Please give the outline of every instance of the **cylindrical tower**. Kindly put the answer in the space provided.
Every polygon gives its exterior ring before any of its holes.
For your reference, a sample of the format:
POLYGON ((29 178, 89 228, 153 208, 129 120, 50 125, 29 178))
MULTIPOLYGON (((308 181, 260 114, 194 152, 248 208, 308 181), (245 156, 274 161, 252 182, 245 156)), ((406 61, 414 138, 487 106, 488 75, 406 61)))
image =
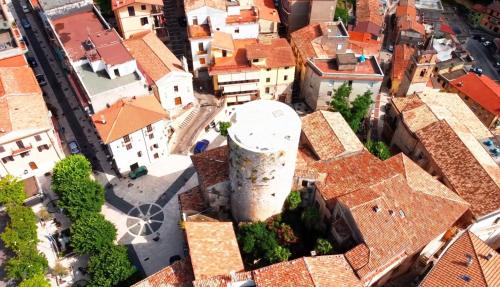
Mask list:
POLYGON ((291 190, 301 129, 301 120, 295 111, 287 105, 278 101, 264 100, 256 100, 237 107, 231 120, 232 124, 228 131, 229 159, 229 173, 231 185, 231 206, 233 217, 238 221, 261 221, 281 212, 284 203, 291 190))

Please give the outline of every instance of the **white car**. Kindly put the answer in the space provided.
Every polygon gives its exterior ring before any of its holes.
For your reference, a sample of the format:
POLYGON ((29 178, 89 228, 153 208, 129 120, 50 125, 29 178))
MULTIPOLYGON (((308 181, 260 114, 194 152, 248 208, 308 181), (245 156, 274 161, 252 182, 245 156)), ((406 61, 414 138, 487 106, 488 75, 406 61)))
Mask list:
POLYGON ((24 13, 30 13, 30 10, 26 4, 24 4, 23 6, 22 4, 22 9, 24 13))

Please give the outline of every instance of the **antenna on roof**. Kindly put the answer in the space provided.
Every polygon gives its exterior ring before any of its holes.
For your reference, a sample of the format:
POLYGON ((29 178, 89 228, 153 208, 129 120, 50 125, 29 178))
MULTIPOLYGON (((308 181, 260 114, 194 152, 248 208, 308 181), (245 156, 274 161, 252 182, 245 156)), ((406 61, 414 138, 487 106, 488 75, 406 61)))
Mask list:
POLYGON ((466 263, 467 267, 471 266, 473 262, 473 258, 471 254, 465 254, 466 258, 466 263))

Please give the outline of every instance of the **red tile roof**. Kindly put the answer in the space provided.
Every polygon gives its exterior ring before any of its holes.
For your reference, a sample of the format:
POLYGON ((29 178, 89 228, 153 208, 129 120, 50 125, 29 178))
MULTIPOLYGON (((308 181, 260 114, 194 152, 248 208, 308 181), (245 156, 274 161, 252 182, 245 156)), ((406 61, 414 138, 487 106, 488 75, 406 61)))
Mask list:
POLYGON ((106 144, 108 144, 114 141, 159 121, 166 120, 167 114, 160 104, 154 96, 142 96, 142 97, 122 99, 109 107, 93 115, 92 120, 102 141, 106 144))
POLYGON ((401 4, 397 6, 396 11, 396 17, 400 17, 407 16, 414 18, 416 17, 416 9, 414 5, 401 5, 401 4))
POLYGON ((315 285, 308 271, 307 267, 303 258, 279 263, 258 269, 253 272, 255 282, 258 287, 282 287, 289 286, 292 281, 294 287, 310 287, 315 285))
POLYGON ((279 15, 276 8, 273 0, 255 0, 253 1, 254 5, 258 8, 259 13, 259 17, 266 20, 278 23, 280 23, 280 20, 279 15))
POLYGON ((393 65, 391 79, 394 80, 402 80, 405 72, 408 68, 411 58, 415 52, 415 48, 405 44, 399 44, 394 47, 393 61, 393 65))
POLYGON ((107 65, 116 65, 124 63, 133 60, 132 56, 124 46, 121 39, 118 34, 114 29, 106 30, 91 34, 88 36, 94 45, 95 49, 104 63, 107 65))
POLYGON ((191 282, 194 278, 193 272, 189 258, 186 258, 176 262, 171 265, 166 267, 143 280, 134 284, 130 287, 187 287, 191 286, 191 282))
POLYGON ((420 284, 419 287, 441 287, 445 281, 447 286, 459 286, 482 287, 500 286, 500 255, 472 233, 466 231, 457 238, 449 247, 420 284), (464 276, 466 276, 470 279, 467 283, 464 276), (468 261, 468 256, 470 256, 470 261, 468 261))
POLYGON ((228 180, 229 178, 228 149, 227 145, 208 150, 202 153, 192 155, 191 158, 193 165, 196 170, 198 176, 198 180, 200 185, 202 189, 206 189, 214 185, 228 180))
POLYGON ((225 57, 215 58, 215 62, 209 69, 209 75, 215 75, 229 73, 233 72, 256 71, 260 69, 250 64, 247 57, 247 53, 246 46, 257 43, 257 39, 239 39, 234 41, 235 51, 231 57, 225 57))
POLYGON ((500 115, 500 85, 487 76, 485 75, 480 76, 474 73, 471 72, 454 80, 449 83, 461 93, 471 99, 477 103, 482 107, 491 113, 495 115, 500 115))
POLYGON ((27 64, 25 56, 22 54, 23 55, 12 56, 14 57, 5 58, 0 60, 0 67, 15 67, 26 66, 27 64))
POLYGON ((302 131, 310 146, 320 161, 332 158, 344 152, 345 148, 344 147, 331 128, 328 122, 321 111, 317 111, 302 118, 302 131))
POLYGON ((247 57, 249 60, 261 58, 265 59, 267 68, 275 68, 293 66, 295 65, 295 58, 292 50, 287 40, 283 38, 277 38, 279 39, 274 39, 269 43, 258 43, 247 45, 245 48, 247 57))
POLYGON ((235 15, 228 15, 226 18, 226 24, 238 24, 253 23, 257 22, 258 18, 258 16, 255 10, 253 9, 241 9, 239 14, 235 15))
POLYGON ((382 42, 372 39, 371 33, 362 32, 350 31, 349 36, 349 47, 353 52, 357 54, 361 54, 378 57, 381 47, 382 42))
POLYGON ((384 19, 381 13, 381 8, 379 0, 357 0, 356 3, 356 23, 366 22, 370 22, 378 26, 378 27, 382 27, 384 19))
POLYGON ((111 1, 112 9, 113 11, 117 9, 137 3, 140 4, 148 4, 152 5, 163 6, 164 5, 162 0, 109 0, 111 1))

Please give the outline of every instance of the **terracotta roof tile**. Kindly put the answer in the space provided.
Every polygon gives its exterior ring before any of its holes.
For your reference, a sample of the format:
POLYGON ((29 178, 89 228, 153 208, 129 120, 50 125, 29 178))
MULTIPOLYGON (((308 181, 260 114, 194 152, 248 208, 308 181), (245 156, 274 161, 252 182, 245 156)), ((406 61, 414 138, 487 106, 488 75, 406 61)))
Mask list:
POLYGON ((184 0, 184 5, 186 13, 187 12, 198 9, 198 8, 205 7, 205 6, 220 10, 226 11, 226 1, 224 0, 184 0))
POLYGON ((222 31, 215 31, 214 34, 212 43, 212 47, 229 51, 233 51, 236 49, 235 48, 232 36, 230 33, 220 32, 222 31))
POLYGON ((231 283, 240 282, 244 282, 248 281, 253 280, 252 272, 235 272, 233 277, 230 275, 221 275, 212 277, 207 279, 197 280, 193 282, 193 287, 229 287, 231 283))
POLYGON ((244 268, 234 230, 232 222, 185 222, 185 231, 195 280, 206 279, 214 276, 228 274, 232 271, 238 272, 244 270, 244 268))
POLYGON ((275 4, 273 0, 255 0, 253 1, 254 5, 258 8, 259 13, 259 17, 266 20, 278 23, 280 23, 280 19, 275 4))
POLYGON ((485 75, 480 76, 474 73, 469 72, 469 73, 450 82, 451 85, 461 93, 468 97, 477 103, 482 107, 487 110, 491 113, 495 115, 500 115, 500 85, 492 80, 492 79, 485 75))
POLYGON ((269 43, 256 43, 245 46, 247 58, 250 60, 260 58, 265 58, 267 68, 273 68, 293 66, 295 65, 295 58, 292 50, 286 39, 282 38, 274 39, 269 43))
POLYGON ((164 268, 143 280, 131 286, 132 287, 187 287, 192 286, 190 282, 194 280, 193 272, 189 258, 186 258, 176 262, 171 265, 164 268))
POLYGON ((381 13, 381 8, 379 0, 360 0, 356 2, 356 23, 365 22, 371 22, 378 26, 378 27, 382 27, 384 19, 381 13))
POLYGON ((189 190, 178 195, 180 211, 183 213, 196 212, 201 212, 203 211, 208 207, 202 193, 200 186, 197 186, 189 190))
POLYGON ((308 287, 315 286, 314 283, 303 258, 279 263, 258 269, 253 272, 254 279, 256 286, 263 287, 281 287, 290 286, 290 282, 293 282, 293 287, 308 287))
POLYGON ((360 281, 343 255, 324 255, 326 256, 304 257, 304 260, 309 272, 316 287, 358 287, 362 286, 360 281))
POLYGON ((414 48, 408 45, 403 44, 399 44, 394 47, 393 61, 393 65, 391 77, 392 80, 402 80, 405 72, 408 68, 410 63, 411 58, 415 52, 414 48))
POLYGON ((109 107, 93 115, 92 120, 102 141, 106 144, 110 143, 156 122, 166 120, 167 116, 167 112, 161 106, 154 96, 142 96, 142 97, 122 99, 109 107))
POLYGON ((235 51, 231 57, 225 57, 215 58, 214 64, 209 68, 209 74, 214 75, 235 72, 252 71, 256 71, 260 69, 255 66, 251 65, 247 57, 247 51, 249 51, 245 48, 249 45, 256 44, 258 40, 254 39, 238 39, 234 41, 235 51))
POLYGON ((419 285, 419 287, 434 287, 443 286, 443 282, 446 282, 447 286, 460 286, 483 287, 500 286, 500 255, 488 246, 472 233, 466 231, 457 238, 450 246, 419 285), (470 280, 466 282, 463 276, 467 276, 470 280), (471 256, 471 260, 469 265, 467 256, 471 256))
POLYGON ((329 45, 323 45, 322 36, 327 36, 329 30, 333 33, 335 37, 344 37, 347 42, 347 36, 349 36, 347 32, 340 22, 331 22, 327 23, 319 23, 311 24, 291 33, 290 37, 290 41, 296 47, 299 54, 303 61, 307 61, 308 58, 322 57, 322 58, 335 56, 337 52, 333 49, 330 49, 329 45))
POLYGON ((349 34, 349 49, 353 51, 354 53, 359 54, 375 56, 379 55, 382 43, 379 41, 372 39, 371 33, 351 31, 349 34))
POLYGON ((109 0, 111 1, 112 9, 113 11, 117 9, 137 3, 142 4, 148 4, 152 5, 163 6, 163 1, 161 0, 109 0))
POLYGON ((202 153, 192 155, 191 158, 193 165, 196 170, 198 177, 199 182, 202 189, 206 189, 213 185, 229 180, 229 174, 228 167, 229 169, 228 158, 228 146, 222 146, 206 151, 202 153))
POLYGON ((390 100, 397 109, 398 109, 399 113, 416 108, 420 106, 425 105, 424 103, 419 97, 415 96, 409 96, 405 97, 394 97, 390 100))
POLYGON ((132 36, 127 40, 123 41, 125 45, 136 60, 138 64, 142 69, 153 81, 157 81, 173 71, 184 72, 184 70, 180 61, 163 43, 153 32, 146 32, 144 33, 139 33, 132 36))
POLYGON ((7 58, 1 59, 0 60, 0 67, 15 67, 26 66, 27 64, 25 56, 22 54, 23 55, 19 55, 7 58))

